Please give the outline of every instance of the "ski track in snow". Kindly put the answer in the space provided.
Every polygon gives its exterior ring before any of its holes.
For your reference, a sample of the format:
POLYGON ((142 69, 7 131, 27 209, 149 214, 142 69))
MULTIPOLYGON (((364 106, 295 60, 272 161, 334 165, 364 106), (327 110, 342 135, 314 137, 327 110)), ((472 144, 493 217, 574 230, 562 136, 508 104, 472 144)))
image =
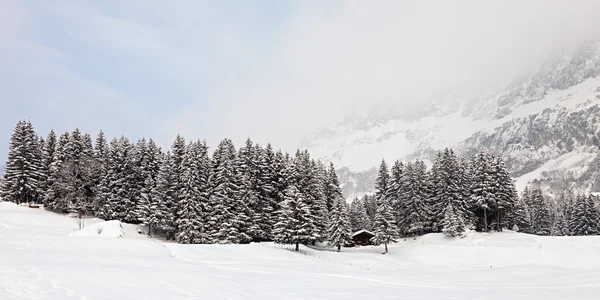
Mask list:
MULTIPOLYGON (((600 237, 540 237, 510 232, 489 234, 470 233, 464 239, 452 239, 436 234, 400 241, 390 246, 390 255, 381 255, 382 247, 345 248, 340 253, 319 247, 301 247, 301 253, 292 251, 292 246, 267 243, 244 245, 182 245, 151 239, 137 233, 136 225, 122 224, 123 237, 99 236, 78 233, 76 219, 8 203, 0 203, 0 299, 12 300, 31 299, 89 300, 140 299, 344 299, 352 298, 401 299, 596 299, 600 291, 600 237)), ((111 226, 96 219, 86 221, 86 226, 95 227, 111 226)))

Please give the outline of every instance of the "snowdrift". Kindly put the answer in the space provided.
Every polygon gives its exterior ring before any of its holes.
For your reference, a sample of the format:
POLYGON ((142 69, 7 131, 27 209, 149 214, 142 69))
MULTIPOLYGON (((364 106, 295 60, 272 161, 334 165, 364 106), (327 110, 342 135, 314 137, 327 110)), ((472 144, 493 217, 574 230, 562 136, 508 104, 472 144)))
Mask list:
POLYGON ((86 227, 68 235, 73 236, 102 237, 105 238, 121 238, 125 235, 123 230, 123 226, 121 222, 117 220, 113 220, 109 221, 105 221, 93 224, 86 227))

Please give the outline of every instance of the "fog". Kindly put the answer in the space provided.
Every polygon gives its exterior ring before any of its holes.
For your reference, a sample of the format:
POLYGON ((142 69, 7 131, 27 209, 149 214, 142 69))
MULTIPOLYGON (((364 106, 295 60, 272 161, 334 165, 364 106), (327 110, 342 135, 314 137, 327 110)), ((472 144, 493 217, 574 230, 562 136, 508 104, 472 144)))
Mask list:
POLYGON ((128 1, 94 5, 62 2, 43 3, 2 0, 1 49, 0 77, 5 79, 0 95, 8 117, 3 122, 2 139, 7 137, 17 118, 30 118, 43 131, 53 127, 62 130, 78 126, 93 132, 107 127, 110 135, 154 136, 166 147, 177 132, 190 139, 207 139, 213 148, 221 137, 229 137, 240 143, 247 137, 291 151, 311 132, 331 125, 344 114, 372 107, 413 107, 440 90, 450 88, 468 96, 498 90, 517 75, 529 70, 554 51, 584 40, 598 38, 600 31, 600 2, 596 1, 325 1, 296 1, 271 3, 226 1, 218 4, 203 2, 128 1), (43 85, 39 73, 58 82, 43 85), (107 120, 99 117, 115 111, 119 116, 107 120), (41 116, 47 111, 56 112, 56 117, 41 116), (44 111, 31 109, 32 104, 45 107, 44 111), (11 76, 10 70, 23 72, 19 77, 11 76), (94 106, 94 114, 84 110, 94 106), (62 107, 71 107, 66 114, 62 107))

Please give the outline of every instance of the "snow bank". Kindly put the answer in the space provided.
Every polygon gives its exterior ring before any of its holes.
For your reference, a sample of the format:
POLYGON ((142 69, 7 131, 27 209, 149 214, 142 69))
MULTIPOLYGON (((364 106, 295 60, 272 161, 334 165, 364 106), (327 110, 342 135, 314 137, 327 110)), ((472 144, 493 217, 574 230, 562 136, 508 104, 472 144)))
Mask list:
POLYGON ((82 229, 69 234, 71 236, 92 236, 114 238, 120 238, 124 237, 123 226, 120 221, 116 220, 109 221, 105 221, 93 224, 86 227, 82 229))

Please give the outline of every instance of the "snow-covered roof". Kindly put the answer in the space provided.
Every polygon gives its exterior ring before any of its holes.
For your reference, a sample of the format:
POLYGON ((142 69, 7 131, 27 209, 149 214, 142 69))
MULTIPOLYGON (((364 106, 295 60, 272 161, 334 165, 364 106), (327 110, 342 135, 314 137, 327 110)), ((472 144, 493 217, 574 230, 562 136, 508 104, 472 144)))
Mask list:
POLYGON ((352 234, 352 237, 354 237, 362 233, 367 233, 374 236, 375 234, 367 230, 362 229, 364 230, 360 230, 352 234))

